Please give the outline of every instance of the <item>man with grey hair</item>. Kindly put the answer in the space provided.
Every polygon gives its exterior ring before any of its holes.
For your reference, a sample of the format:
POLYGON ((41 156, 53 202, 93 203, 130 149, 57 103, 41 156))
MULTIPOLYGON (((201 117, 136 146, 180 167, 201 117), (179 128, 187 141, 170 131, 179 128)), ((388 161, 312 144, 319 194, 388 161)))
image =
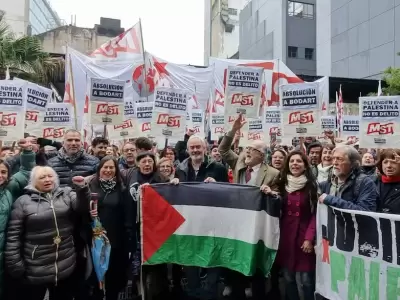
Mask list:
POLYGON ((66 131, 64 135, 63 146, 59 151, 57 155, 48 161, 48 165, 54 169, 59 177, 61 187, 68 186, 72 186, 72 178, 75 176, 81 176, 86 177, 95 173, 99 163, 99 159, 84 152, 80 131, 72 129, 66 131))
MULTIPOLYGON (((206 155, 206 144, 203 138, 193 135, 189 137, 187 144, 187 150, 189 157, 182 161, 176 168, 175 177, 179 179, 180 182, 228 182, 228 176, 227 169, 221 164, 211 160, 206 155)), ((184 271, 187 281, 187 295, 195 299, 217 299, 218 295, 218 281, 220 273, 218 268, 213 268, 203 269, 196 267, 184 267, 184 271), (201 278, 206 272, 207 276, 207 288, 203 288, 201 278)), ((179 278, 179 274, 175 273, 174 277, 174 282, 178 283, 176 286, 179 290, 179 278)))
MULTIPOLYGON (((241 114, 239 114, 232 126, 232 130, 225 135, 219 146, 219 151, 224 161, 229 165, 233 172, 234 183, 246 185, 259 186, 261 191, 266 194, 272 194, 276 195, 278 191, 277 183, 279 175, 279 171, 270 166, 265 163, 265 158, 267 150, 267 145, 261 141, 254 141, 246 147, 242 154, 238 155, 231 150, 231 146, 237 132, 243 127, 246 122, 241 114)), ((225 278, 226 282, 226 287, 224 291, 224 295, 232 297, 234 299, 243 299, 251 297, 254 299, 266 299, 265 286, 265 279, 263 275, 257 273, 254 277, 246 277, 234 271, 226 270, 225 278)), ((276 196, 275 200, 280 201, 276 196)))
POLYGON ((323 182, 320 185, 321 194, 319 198, 319 202, 324 204, 343 209, 370 211, 376 211, 377 205, 377 194, 375 184, 371 178, 361 172, 361 157, 357 150, 354 147, 347 145, 336 147, 333 151, 333 175, 331 180, 323 182))

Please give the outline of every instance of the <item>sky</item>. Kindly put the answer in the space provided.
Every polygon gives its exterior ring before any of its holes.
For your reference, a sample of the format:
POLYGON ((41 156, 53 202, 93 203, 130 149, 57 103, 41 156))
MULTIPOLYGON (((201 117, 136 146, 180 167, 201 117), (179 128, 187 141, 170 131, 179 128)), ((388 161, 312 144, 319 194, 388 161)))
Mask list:
POLYGON ((51 4, 53 8, 58 14, 67 24, 71 24, 71 16, 76 14, 76 26, 83 27, 93 28, 94 24, 99 24, 101 17, 120 19, 124 28, 127 29, 133 26, 141 17, 144 43, 145 50, 160 58, 173 63, 199 65, 204 65, 204 0, 113 0, 109 1, 83 0, 48 0, 51 4))

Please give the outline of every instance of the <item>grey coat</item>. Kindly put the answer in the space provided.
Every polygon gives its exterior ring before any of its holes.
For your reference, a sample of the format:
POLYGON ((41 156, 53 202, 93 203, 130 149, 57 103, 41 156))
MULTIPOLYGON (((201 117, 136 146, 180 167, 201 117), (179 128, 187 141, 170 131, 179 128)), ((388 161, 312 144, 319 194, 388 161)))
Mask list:
POLYGON ((13 206, 7 234, 5 257, 6 268, 13 277, 22 278, 30 284, 38 285, 47 284, 55 284, 59 281, 66 279, 73 273, 76 262, 76 254, 74 245, 73 234, 74 225, 73 221, 73 213, 89 213, 90 192, 87 185, 74 192, 70 187, 56 189, 51 197, 47 197, 31 186, 26 187, 26 194, 17 199, 13 206), (60 236, 60 242, 55 238, 60 236))

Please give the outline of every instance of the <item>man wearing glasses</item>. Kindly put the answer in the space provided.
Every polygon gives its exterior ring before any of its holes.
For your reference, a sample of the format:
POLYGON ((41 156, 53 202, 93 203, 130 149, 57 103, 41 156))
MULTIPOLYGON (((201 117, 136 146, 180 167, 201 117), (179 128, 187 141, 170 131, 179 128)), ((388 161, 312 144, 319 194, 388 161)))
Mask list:
MULTIPOLYGON (((279 171, 265 163, 265 158, 267 150, 267 145, 261 141, 253 141, 249 146, 245 148, 241 154, 237 154, 230 149, 236 133, 243 127, 245 123, 241 113, 232 125, 232 130, 225 135, 219 146, 219 151, 223 159, 230 167, 233 171, 233 182, 239 184, 259 186, 261 191, 267 194, 272 194, 276 195, 278 191, 277 181, 279 176, 279 171)), ((265 299, 265 278, 260 274, 256 274, 255 276, 248 278, 238 273, 227 270, 225 278, 226 282, 226 287, 224 291, 224 295, 229 295, 234 299, 245 299, 245 297, 252 297, 252 299, 265 299)))

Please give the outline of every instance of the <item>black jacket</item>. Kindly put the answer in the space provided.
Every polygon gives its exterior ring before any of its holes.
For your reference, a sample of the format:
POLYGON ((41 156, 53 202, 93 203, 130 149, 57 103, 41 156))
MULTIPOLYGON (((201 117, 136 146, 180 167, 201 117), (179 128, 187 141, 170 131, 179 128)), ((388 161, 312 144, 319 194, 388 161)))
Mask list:
POLYGON ((99 180, 94 176, 89 182, 90 192, 98 194, 98 202, 97 206, 98 212, 98 216, 107 233, 107 237, 109 238, 112 249, 126 250, 126 254, 128 254, 128 250, 130 250, 132 246, 132 240, 134 240, 133 233, 133 225, 135 220, 132 215, 133 203, 128 191, 123 184, 117 184, 114 190, 110 193, 106 193, 100 188, 99 180))
POLYGON ((6 267, 12 276, 18 278, 22 277, 30 283, 36 285, 55 284, 61 280, 65 280, 73 273, 76 263, 76 254, 73 235, 74 225, 71 214, 77 213, 82 214, 89 214, 89 205, 90 195, 88 186, 78 188, 76 193, 70 188, 57 188, 50 199, 29 185, 26 189, 26 194, 17 199, 13 206, 8 228, 5 256, 6 267), (60 241, 57 248, 54 239, 60 235, 60 241))
POLYGON ((66 161, 58 154, 57 156, 52 158, 48 161, 48 165, 55 170, 59 177, 61 187, 72 186, 72 178, 75 176, 81 176, 86 177, 91 175, 95 173, 97 169, 99 162, 99 158, 87 154, 83 154, 75 163, 71 164, 66 161))
POLYGON ((190 158, 185 159, 184 161, 177 166, 175 173, 175 177, 179 179, 180 182, 185 182, 194 181, 201 182, 205 180, 206 178, 210 177, 214 178, 218 182, 229 182, 227 169, 221 164, 214 161, 210 161, 206 156, 206 158, 202 165, 201 165, 197 175, 197 177, 195 173, 190 162, 190 158))
POLYGON ((377 202, 378 212, 394 214, 400 214, 400 182, 387 183, 383 183, 379 175, 375 181, 377 185, 377 202))

